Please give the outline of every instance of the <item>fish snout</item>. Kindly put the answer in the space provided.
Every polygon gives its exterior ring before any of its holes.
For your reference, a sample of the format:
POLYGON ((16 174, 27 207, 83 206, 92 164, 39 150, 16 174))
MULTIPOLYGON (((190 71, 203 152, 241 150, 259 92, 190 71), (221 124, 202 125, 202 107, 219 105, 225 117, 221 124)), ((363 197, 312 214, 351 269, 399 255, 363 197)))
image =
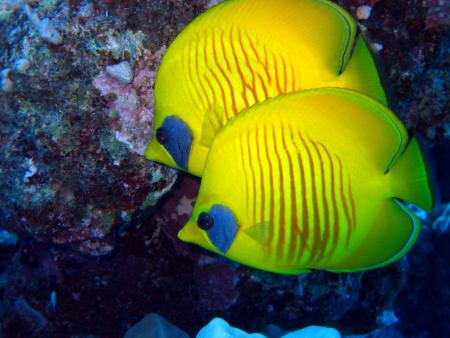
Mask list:
POLYGON ((159 143, 155 136, 150 142, 147 146, 145 150, 144 157, 148 160, 165 164, 172 167, 179 168, 179 167, 165 148, 164 146, 159 143))

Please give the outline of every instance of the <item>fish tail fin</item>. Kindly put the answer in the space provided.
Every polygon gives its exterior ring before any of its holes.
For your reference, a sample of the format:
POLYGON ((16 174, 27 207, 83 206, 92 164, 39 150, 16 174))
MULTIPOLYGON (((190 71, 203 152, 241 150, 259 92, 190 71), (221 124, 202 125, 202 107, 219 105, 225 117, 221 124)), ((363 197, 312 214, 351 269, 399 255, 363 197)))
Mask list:
POLYGON ((416 138, 412 138, 403 154, 398 159, 388 173, 391 184, 393 197, 415 205, 431 214, 433 207, 435 194, 434 189, 431 183, 429 172, 429 168, 426 163, 422 150, 416 138))
POLYGON ((350 88, 363 93, 373 98, 386 105, 388 105, 388 101, 379 71, 374 58, 370 49, 363 37, 359 35, 356 41, 352 53, 341 74, 335 81, 334 85, 331 83, 328 85, 343 88, 350 88))
POLYGON ((383 201, 380 205, 374 218, 370 231, 367 235, 367 240, 348 256, 327 270, 334 272, 351 272, 379 268, 390 264, 402 258, 411 248, 417 239, 421 228, 421 223, 418 217, 405 205, 400 201, 394 198, 390 198, 383 201))

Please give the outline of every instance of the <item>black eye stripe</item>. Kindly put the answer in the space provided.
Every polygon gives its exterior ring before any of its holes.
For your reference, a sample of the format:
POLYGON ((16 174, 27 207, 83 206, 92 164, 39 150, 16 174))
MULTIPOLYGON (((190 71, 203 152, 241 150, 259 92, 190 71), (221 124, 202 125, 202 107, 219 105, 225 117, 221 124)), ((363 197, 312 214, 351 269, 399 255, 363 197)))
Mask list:
POLYGON ((162 127, 161 127, 157 129, 156 133, 156 137, 159 143, 164 145, 165 144, 168 142, 169 138, 168 132, 167 132, 166 128, 162 127))
POLYGON ((204 230, 208 230, 212 228, 214 224, 214 220, 212 216, 209 214, 205 212, 202 212, 199 216, 197 222, 198 227, 204 230))

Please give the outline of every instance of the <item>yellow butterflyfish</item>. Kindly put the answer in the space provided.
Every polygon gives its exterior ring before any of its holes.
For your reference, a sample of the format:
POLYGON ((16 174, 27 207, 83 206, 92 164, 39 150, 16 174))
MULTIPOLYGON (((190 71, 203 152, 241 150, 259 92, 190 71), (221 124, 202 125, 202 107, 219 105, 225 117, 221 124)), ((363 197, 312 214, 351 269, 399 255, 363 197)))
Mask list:
POLYGON ((211 8, 191 22, 177 37, 169 47, 162 60, 155 84, 154 136, 145 152, 146 158, 201 176, 210 145, 217 131, 246 107, 281 94, 313 88, 326 87, 341 87, 360 91, 384 103, 386 98, 373 58, 364 39, 357 35, 356 23, 350 15, 336 4, 326 0, 228 0, 211 8))
POLYGON ((372 99, 355 91, 332 88, 321 88, 281 96, 250 107, 228 123, 215 137, 208 155, 198 197, 191 218, 178 234, 181 240, 194 243, 230 259, 255 268, 285 274, 296 274, 315 269, 321 269, 338 272, 350 272, 377 268, 390 264, 405 255, 414 243, 420 231, 420 221, 405 203, 414 204, 431 213, 433 198, 425 162, 416 139, 409 139, 404 126, 387 107, 372 99))

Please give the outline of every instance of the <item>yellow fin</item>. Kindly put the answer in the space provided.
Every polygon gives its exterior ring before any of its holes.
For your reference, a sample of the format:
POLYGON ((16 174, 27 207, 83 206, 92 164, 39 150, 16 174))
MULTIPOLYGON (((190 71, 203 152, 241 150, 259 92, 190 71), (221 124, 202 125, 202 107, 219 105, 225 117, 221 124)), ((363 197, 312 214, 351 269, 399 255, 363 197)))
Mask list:
POLYGON ((224 109, 217 104, 212 104, 208 109, 206 113, 202 127, 201 137, 199 143, 201 145, 209 148, 215 136, 219 130, 223 127, 225 123, 224 119, 225 113, 224 109))
POLYGON ((415 242, 420 232, 421 224, 417 216, 402 203, 395 199, 384 200, 381 205, 371 227, 371 231, 367 235, 366 239, 357 250, 340 262, 334 265, 332 269, 326 269, 335 272, 349 272, 379 268, 390 264, 402 258, 410 249, 415 242), (340 268, 341 266, 346 268, 340 268))
POLYGON ((418 142, 416 138, 412 138, 405 151, 394 164, 388 175, 391 177, 392 191, 395 197, 416 205, 428 212, 432 212, 433 206, 434 194, 430 180, 427 167, 421 150, 418 142))
POLYGON ((272 223, 268 222, 261 222, 263 223, 258 223, 253 225, 245 230, 244 231, 247 235, 263 245, 267 245, 272 234, 274 230, 274 226, 272 223))
POLYGON ((388 104, 388 102, 384 88, 373 56, 372 55, 371 51, 363 37, 360 35, 357 39, 349 60, 339 77, 326 85, 332 87, 351 88, 366 94, 386 105, 388 104))
MULTIPOLYGON (((324 109, 322 114, 326 114, 331 119, 335 119, 336 123, 343 126, 348 125, 352 128, 346 128, 346 132, 351 133, 364 144, 374 161, 375 167, 387 172, 397 160, 404 150, 408 140, 408 134, 403 124, 390 109, 373 98, 353 90, 332 88, 321 88, 313 91, 320 95, 325 94, 320 102, 323 108, 326 103, 335 107, 333 111, 324 109)), ((314 94, 312 90, 310 94, 314 94)))
POLYGON ((287 275, 297 275, 309 273, 311 272, 311 270, 304 267, 300 267, 291 265, 277 265, 273 266, 270 266, 265 270, 275 273, 287 275))

